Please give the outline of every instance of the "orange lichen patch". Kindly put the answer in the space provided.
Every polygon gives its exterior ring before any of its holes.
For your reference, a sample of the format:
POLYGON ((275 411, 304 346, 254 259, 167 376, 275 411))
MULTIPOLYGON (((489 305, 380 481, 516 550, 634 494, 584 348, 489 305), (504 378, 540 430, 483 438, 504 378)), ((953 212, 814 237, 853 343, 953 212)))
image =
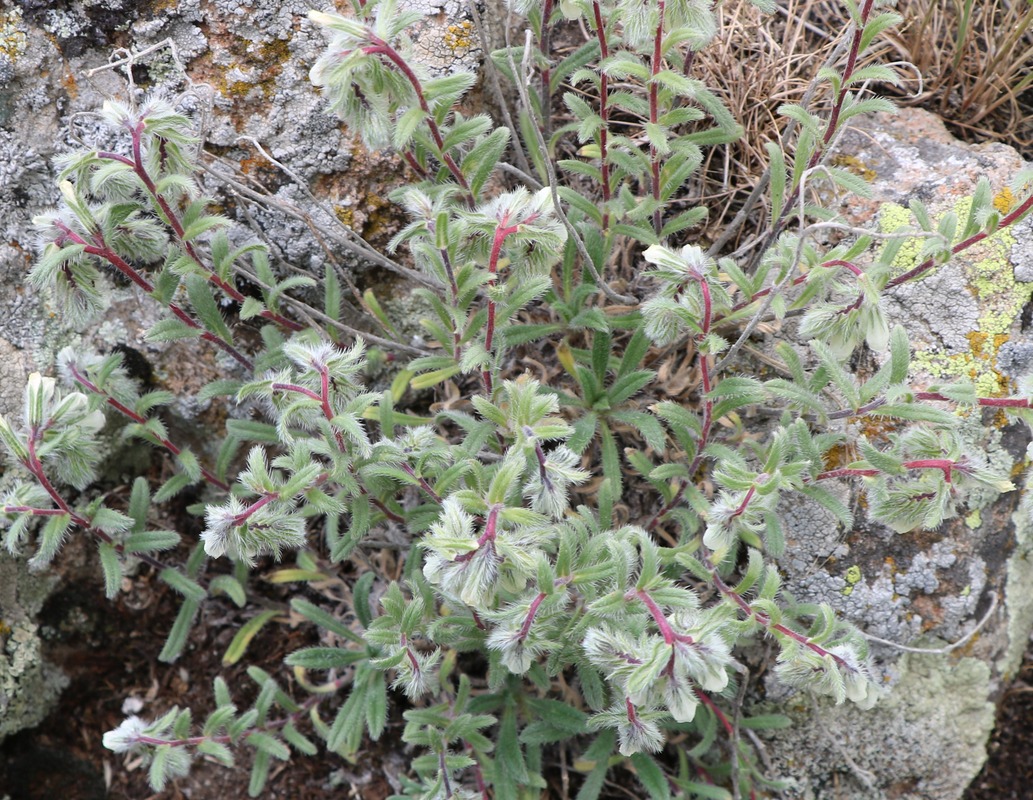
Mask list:
POLYGON ((928 631, 937 628, 942 624, 944 617, 944 612, 942 607, 935 599, 925 596, 920 596, 912 599, 912 606, 918 613, 922 620, 922 631, 928 631))
POLYGON ((972 331, 965 335, 969 341, 971 352, 976 358, 980 358, 984 357, 984 346, 988 337, 987 334, 977 331, 972 331))
POLYGON ((0 55, 6 56, 9 61, 14 62, 24 53, 28 45, 28 35, 22 25, 22 17, 20 9, 0 13, 0 55))
POLYGON ((997 353, 1004 344, 1010 340, 1010 335, 1001 333, 992 335, 979 331, 972 331, 965 335, 970 345, 971 354, 970 365, 968 375, 974 382, 982 378, 990 377, 992 384, 992 396, 1001 396, 1010 393, 1012 387, 1010 379, 996 368, 997 353))
POLYGON ((1005 187, 994 196, 993 203, 994 208, 1002 214, 1008 214, 1014 206, 1015 202, 1015 198, 1009 187, 1005 187))
POLYGON ((448 25, 443 37, 444 45, 457 56, 465 55, 475 44, 475 32, 472 20, 463 20, 456 24, 448 25))
POLYGON ((231 116, 238 130, 242 130, 248 119, 255 114, 269 112, 264 103, 275 94, 278 79, 290 57, 290 39, 275 39, 262 43, 256 43, 233 32, 235 20, 218 13, 218 6, 212 6, 206 33, 209 39, 209 50, 191 61, 189 69, 190 77, 196 82, 209 84, 231 102, 231 116))
POLYGON ((250 150, 253 154, 240 159, 240 169, 243 174, 254 177, 265 186, 281 183, 284 177, 277 167, 255 150, 250 150))
POLYGON ((873 181, 877 177, 877 173, 871 169, 860 159, 855 156, 839 154, 830 159, 831 165, 848 171, 869 182, 873 181))

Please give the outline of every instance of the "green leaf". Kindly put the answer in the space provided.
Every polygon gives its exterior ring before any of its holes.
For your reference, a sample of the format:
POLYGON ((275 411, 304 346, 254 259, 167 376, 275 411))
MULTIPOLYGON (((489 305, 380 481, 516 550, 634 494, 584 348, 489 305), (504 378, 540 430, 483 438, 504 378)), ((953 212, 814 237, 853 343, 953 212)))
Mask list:
POLYGON ((271 756, 267 752, 259 750, 256 753, 250 776, 248 791, 250 797, 258 797, 262 792, 267 781, 270 767, 270 760, 271 756))
POLYGON ((238 607, 243 608, 246 603, 246 594, 244 586, 234 577, 230 575, 220 575, 215 577, 210 581, 209 588, 212 593, 220 593, 225 595, 231 599, 238 607))
POLYGON ((413 106, 398 118, 395 124, 395 129, 393 133, 393 146, 395 150, 402 151, 406 150, 415 132, 427 115, 419 106, 413 106))
POLYGON ((124 548, 127 553, 143 553, 168 550, 173 549, 180 544, 180 535, 174 531, 143 531, 131 535, 124 541, 124 548))
POLYGON ((613 751, 617 733, 612 729, 604 729, 598 736, 582 757, 581 761, 593 764, 577 795, 575 800, 598 800, 602 790, 609 767, 609 757, 613 751))
POLYGON ((364 651, 350 650, 344 648, 330 647, 308 647, 291 653, 283 661, 289 666, 295 666, 310 670, 327 670, 347 667, 369 658, 368 654, 364 651))
POLYGON ((161 580, 188 599, 199 603, 203 601, 207 595, 205 589, 198 583, 177 570, 172 568, 167 568, 162 570, 159 576, 161 580))
POLYGON ((222 316, 207 279, 199 275, 188 275, 184 281, 191 304, 199 319, 206 329, 228 343, 232 342, 232 335, 222 316))
POLYGON ((293 598, 290 603, 292 609, 310 621, 332 633, 357 644, 365 645, 365 640, 346 626, 344 622, 309 601, 302 598, 293 598))
POLYGON ((303 754, 311 756, 316 755, 318 751, 317 746, 305 736, 297 730, 293 723, 288 723, 282 730, 283 737, 294 749, 303 754))
POLYGON ((276 426, 252 420, 231 419, 226 422, 227 432, 237 439, 275 445, 280 443, 280 438, 276 426))
POLYGON ((610 387, 605 391, 612 407, 620 405, 636 394, 653 380, 656 373, 651 370, 639 370, 621 377, 610 387))
POLYGON ((241 320, 247 320, 258 316, 266 309, 262 302, 253 297, 245 297, 238 314, 241 320))
POLYGON ((170 663, 178 658, 186 644, 190 628, 200 608, 200 601, 188 599, 183 602, 164 645, 158 657, 160 661, 170 663))
POLYGON ((636 775, 639 781, 647 791, 649 796, 653 800, 670 800, 671 796, 669 783, 663 771, 652 757, 644 753, 635 753, 630 759, 635 769, 636 775))
POLYGON ((200 337, 203 332, 201 328, 192 327, 178 319, 163 319, 154 324, 147 332, 145 339, 154 342, 163 342, 200 337))
POLYGON ((100 542, 98 548, 105 581, 105 594, 108 599, 114 598, 120 590, 122 577, 122 570, 118 552, 113 545, 105 542, 100 542))
POLYGON ((468 181, 474 196, 479 195, 484 185, 501 159, 509 142, 509 128, 499 127, 483 138, 467 153, 460 166, 461 171, 468 181))
POLYGON ((378 740, 385 729, 387 712, 387 688, 384 673, 380 671, 371 672, 366 697, 366 706, 365 713, 366 725, 370 738, 374 741, 378 740))
POLYGON ((770 164, 770 181, 771 211, 770 218, 771 224, 775 225, 781 217, 784 206, 786 183, 786 175, 785 160, 780 146, 776 143, 768 142, 764 145, 767 152, 770 164))
POLYGON ((177 473, 171 477, 163 484, 158 489, 153 498, 153 502, 158 504, 163 503, 175 496, 181 491, 192 483, 190 476, 184 473, 177 473))
POLYGON ((957 422, 957 418, 953 413, 934 408, 931 406, 920 403, 898 403, 882 405, 868 413, 872 416, 887 417, 932 423, 952 428, 957 422))
POLYGON ((233 638, 222 659, 222 665, 227 666, 235 664, 242 658, 251 641, 264 625, 279 615, 279 611, 265 610, 249 620, 241 626, 233 638))
POLYGON ((260 751, 280 760, 289 760, 290 756, 290 750, 283 742, 270 734, 262 731, 254 731, 248 735, 246 740, 248 744, 255 747, 260 751))
POLYGON ((792 726, 792 721, 789 717, 779 714, 769 714, 744 718, 740 721, 740 725, 745 728, 756 730, 773 730, 784 729, 792 726))
POLYGON ((498 732, 495 755, 495 763, 497 771, 496 785, 501 781, 517 786, 526 785, 528 781, 528 775, 517 731, 516 714, 515 709, 511 706, 507 706, 502 715, 498 732))
POLYGON ((356 581, 353 591, 353 605, 356 616, 365 629, 369 629, 372 624, 373 616, 370 601, 370 594, 376 575, 372 570, 366 572, 356 581))

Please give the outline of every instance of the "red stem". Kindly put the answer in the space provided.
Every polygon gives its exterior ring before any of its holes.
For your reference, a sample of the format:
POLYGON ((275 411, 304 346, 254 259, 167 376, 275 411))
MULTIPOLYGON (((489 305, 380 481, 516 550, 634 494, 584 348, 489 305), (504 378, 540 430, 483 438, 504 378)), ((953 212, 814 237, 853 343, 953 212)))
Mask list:
MULTIPOLYGON (((906 469, 936 469, 943 472, 946 483, 952 483, 952 474, 953 470, 965 471, 964 466, 954 461, 947 459, 920 459, 903 462, 902 466, 906 469)), ((881 470, 870 468, 840 468, 823 472, 816 476, 813 480, 820 480, 844 477, 871 477, 881 474, 881 470)))
MULTIPOLYGON (((508 226, 509 215, 507 211, 503 216, 495 230, 488 265, 489 276, 488 289, 494 288, 497 282, 497 276, 498 264, 503 244, 507 236, 518 231, 519 226, 508 226)), ((492 350, 495 329, 496 313, 496 304, 489 294, 487 301, 487 316, 485 346, 486 351, 490 354, 492 350)), ((482 377, 485 387, 486 394, 490 397, 492 390, 492 379, 489 370, 483 370, 482 377)))
POLYGON ((6 514, 13 513, 28 513, 37 516, 61 516, 67 513, 60 509, 51 509, 37 508, 26 506, 17 506, 5 505, 2 512, 6 514))
MULTIPOLYGON (((142 137, 146 122, 142 120, 130 129, 132 140, 133 160, 110 152, 99 152, 98 157, 119 161, 131 167, 144 186, 191 260, 208 273, 208 280, 214 284, 233 301, 242 304, 245 300, 244 295, 232 284, 224 280, 202 260, 191 242, 185 240, 185 230, 180 219, 166 199, 157 190, 156 184, 147 171, 143 162, 142 137)), ((291 331, 301 331, 303 326, 267 309, 261 312, 260 316, 270 320, 291 331)))
POLYGON ((280 494, 277 492, 271 492, 264 495, 241 512, 233 517, 232 522, 235 526, 239 526, 246 522, 252 515, 265 506, 274 501, 280 499, 280 494))
POLYGON ((773 623, 768 615, 755 609, 743 598, 734 591, 719 575, 716 568, 708 559, 704 559, 704 564, 710 571, 711 580, 716 588, 728 599, 732 601, 748 618, 753 618, 766 629, 779 633, 808 648, 822 656, 830 656, 840 667, 853 671, 844 659, 813 642, 807 637, 779 623, 773 623))
MULTIPOLYGON (((70 363, 69 368, 74 380, 88 390, 104 398, 107 404, 138 424, 145 425, 148 420, 130 409, 122 403, 101 389, 83 375, 79 370, 76 364, 70 363)), ((147 430, 148 434, 163 447, 175 456, 180 456, 181 449, 168 439, 152 431, 147 430)), ((229 491, 230 486, 204 467, 200 467, 201 474, 212 485, 224 491, 229 491)))
MULTIPOLYGON (((27 443, 28 447, 28 458, 23 464, 36 479, 62 512, 70 517, 73 523, 102 541, 113 546, 119 554, 125 554, 124 544, 115 543, 111 535, 103 530, 92 525, 89 520, 73 511, 47 477, 42 464, 36 453, 36 441, 42 434, 42 430, 33 428, 30 432, 27 443)), ((169 568, 164 563, 145 553, 135 553, 135 557, 159 571, 169 568)))
MULTIPOLYGON (((896 277, 887 282, 885 288, 890 289, 918 277, 936 265, 936 259, 931 257, 915 268, 896 277)), ((1033 208, 1033 193, 1022 204, 1002 219, 998 225, 997 230, 1003 229, 1011 225, 1033 208)), ((979 232, 951 248, 951 254, 955 255, 992 235, 986 232, 979 232)))
POLYGON ((468 183, 451 155, 445 151, 443 137, 426 100, 421 81, 408 64, 394 48, 385 41, 369 31, 369 38, 372 44, 363 48, 363 53, 368 55, 379 54, 385 55, 409 81, 413 88, 421 108, 427 115, 426 121, 442 160, 456 181, 466 193, 468 204, 473 207, 474 199, 468 183))
MULTIPOLYGON (((57 227, 62 230, 63 236, 54 243, 62 245, 65 239, 84 246, 84 252, 104 259, 149 295, 153 295, 154 287, 134 268, 110 248, 104 241, 99 232, 94 232, 93 237, 96 244, 90 245, 80 236, 62 223, 57 223, 57 227)), ((253 370, 253 364, 231 344, 207 330, 175 303, 169 302, 166 307, 181 321, 190 328, 202 331, 201 338, 219 347, 249 370, 253 370)))
MULTIPOLYGON (((601 167, 602 189, 604 205, 602 228, 604 235, 608 232, 610 218, 609 209, 611 197, 611 185, 610 170, 608 162, 608 125, 609 121, 608 96, 608 75, 600 69, 600 99, 599 114, 602 121, 599 135, 601 167)), ((608 58, 609 50, 599 2, 593 0, 593 12, 595 19, 597 36, 600 46, 600 57, 602 62, 608 58)))
POLYGON ((413 469, 408 463, 402 462, 399 467, 411 477, 416 479, 421 488, 431 497, 434 502, 440 505, 443 502, 441 497, 422 476, 418 476, 413 469))
POLYGON ((460 563, 468 561, 484 546, 495 541, 497 533, 497 520, 501 507, 498 505, 492 505, 489 511, 483 534, 478 538, 475 549, 456 557, 455 562, 460 563))
POLYGON ((681 638, 673 629, 660 608, 649 594, 649 593, 641 589, 637 589, 633 592, 629 592, 627 598, 633 597, 639 599, 648 609, 663 637, 666 644, 671 645, 681 638))
POLYGON ((517 639, 521 642, 526 640, 540 606, 546 597, 545 592, 540 592, 531 603, 526 617, 519 631, 517 639))
POLYGON ((734 736, 734 727, 730 721, 724 713, 706 693, 697 688, 694 690, 697 698, 713 712, 729 736, 734 736))
MULTIPOLYGON (((665 9, 665 0, 659 0, 658 8, 659 12, 658 22, 654 37, 653 51, 651 61, 651 77, 649 89, 649 110, 650 122, 655 125, 658 123, 658 86, 657 75, 661 71, 662 61, 662 43, 665 9)), ((653 213, 653 221, 655 234, 659 237, 662 229, 662 214, 660 206, 661 189, 660 184, 660 161, 655 145, 651 144, 650 149, 651 175, 651 185, 653 198, 657 206, 653 213)))

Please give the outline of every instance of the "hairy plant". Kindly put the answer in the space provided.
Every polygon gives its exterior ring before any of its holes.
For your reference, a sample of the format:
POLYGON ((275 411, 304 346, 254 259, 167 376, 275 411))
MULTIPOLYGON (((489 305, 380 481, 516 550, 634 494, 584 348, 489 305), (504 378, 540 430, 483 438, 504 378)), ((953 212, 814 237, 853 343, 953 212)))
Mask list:
MULTIPOLYGON (((493 53, 486 68, 520 97, 504 125, 462 109, 473 75, 433 76, 412 58, 406 30, 415 20, 388 0, 367 0, 347 16, 312 12, 331 42, 311 73, 335 112, 371 147, 392 147, 411 165, 414 179, 394 196, 410 221, 393 240, 424 275, 425 335, 434 348, 406 362, 389 388, 365 386, 366 346, 288 315, 284 298, 316 279, 278 276, 260 245, 243 244, 197 188, 198 145, 189 120, 164 100, 104 107, 104 116, 125 148, 74 153, 61 164, 62 207, 36 220, 43 246, 30 280, 57 292, 68 310, 86 319, 104 304, 104 272, 118 271, 169 314, 148 333, 153 341, 193 339, 219 353, 225 374, 199 393, 254 412, 230 419, 222 446, 196 454, 172 441, 160 414, 171 394, 139 391, 117 355, 61 352, 57 378, 31 376, 21 422, 0 418, 0 435, 12 461, 29 472, 2 500, 8 550, 35 545, 34 564, 47 564, 73 530, 96 537, 109 598, 118 593, 126 567, 141 561, 184 598, 160 659, 176 660, 204 603, 229 601, 255 612, 231 642, 223 663, 238 662, 258 630, 291 612, 311 625, 318 642, 286 657, 294 683, 252 666, 258 697, 242 711, 224 679, 214 676, 215 710, 198 726, 189 709, 172 709, 155 721, 131 717, 103 738, 106 747, 146 758, 155 791, 184 774, 199 754, 231 765, 240 746, 254 750, 250 793, 260 794, 273 762, 320 750, 351 758, 400 712, 414 757, 402 794, 415 798, 531 798, 546 790, 549 749, 562 742, 581 753, 580 800, 599 797, 611 769, 628 767, 650 797, 757 797, 782 785, 742 730, 785 725, 782 716, 742 717, 741 703, 752 675, 740 655, 745 644, 766 639, 779 680, 843 702, 874 703, 866 639, 825 605, 800 604, 783 592, 775 560, 786 549, 780 503, 809 497, 849 527, 855 515, 829 487, 847 480, 866 484, 869 519, 904 533, 953 517, 971 489, 1011 490, 1011 482, 961 445, 957 409, 995 407, 1030 420, 1030 386, 1014 397, 978 397, 971 386, 912 387, 908 333, 886 319, 882 297, 1029 213, 1028 175, 1015 177, 1015 206, 1002 212, 982 182, 965 217, 933 221, 917 202, 912 226, 876 246, 868 235, 831 248, 816 241, 810 222, 832 218, 811 189, 824 183, 863 194, 865 183, 828 163, 839 133, 855 116, 892 108, 869 87, 898 81, 893 69, 860 59, 900 19, 869 0, 843 8, 843 58, 818 72, 829 101, 817 107, 784 104, 788 149, 767 143, 766 212, 750 235, 759 246, 741 258, 704 250, 694 239, 707 211, 685 197, 709 150, 743 135, 735 117, 690 68, 720 29, 708 0, 521 0, 512 9, 526 18, 526 41, 493 53), (157 490, 138 477, 124 511, 90 494, 102 456, 104 419, 125 421, 124 433, 164 450, 177 469, 157 490), (151 508, 192 486, 203 493, 203 529, 184 565, 162 560, 183 535, 150 528, 151 508), (683 348, 700 377, 695 405, 637 401, 657 383, 647 358, 655 348, 683 348), (753 376, 739 354, 765 316, 801 316, 798 339, 777 345, 786 377, 753 376), (297 562, 276 578, 299 586, 288 607, 257 595, 248 572, 290 552, 297 562), (387 534, 402 542, 403 581, 392 580, 363 555, 387 534), (409 392, 448 386, 463 398, 429 417, 409 392), (513 355, 528 347, 555 354, 556 369, 521 375, 513 355), (885 358, 864 381, 845 366, 863 342, 885 358), (777 409, 774 421, 744 435, 729 422, 758 406, 777 409), (555 59, 550 44, 580 24, 591 34, 586 44, 555 59), (610 286, 615 264, 629 252, 643 275, 633 286, 610 286), (893 268, 903 243, 918 236, 913 269, 893 268), (892 422, 878 443, 855 433, 865 421, 892 422), (261 323, 261 339, 241 337, 237 319, 261 323), (248 274, 262 293, 244 297, 233 280, 248 274), (846 447, 857 457, 838 465, 832 452, 846 447)), ((322 318, 339 321, 344 300, 334 271, 326 270, 322 318)))

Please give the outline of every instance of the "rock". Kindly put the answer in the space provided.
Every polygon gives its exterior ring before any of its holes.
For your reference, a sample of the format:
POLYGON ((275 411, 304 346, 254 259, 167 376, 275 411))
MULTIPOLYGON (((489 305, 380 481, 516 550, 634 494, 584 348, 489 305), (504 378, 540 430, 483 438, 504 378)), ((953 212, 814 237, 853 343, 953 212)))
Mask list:
MULTIPOLYGON (((795 724, 768 741, 772 763, 784 765, 796 784, 789 797, 824 798, 906 797, 910 800, 957 800, 982 766, 997 699, 1018 668, 1033 626, 1030 509, 1019 491, 1002 496, 984 490, 966 497, 966 511, 936 529, 900 534, 859 517, 852 530, 840 530, 827 513, 808 501, 785 508, 787 547, 782 563, 787 590, 801 602, 828 602, 872 637, 878 682, 886 688, 875 709, 837 708, 768 684, 767 710, 788 711, 795 724), (885 642, 933 652, 968 636, 963 646, 942 654, 909 652, 885 642)), ((906 326, 915 352, 910 380, 916 388, 963 379, 975 381, 980 396, 1008 395, 1033 365, 1033 342, 1024 331, 1023 310, 1033 294, 1029 261, 1033 232, 1029 219, 1012 229, 999 232, 926 277, 887 293, 884 302, 891 322, 906 326)), ((978 178, 987 176, 1002 210, 1011 201, 1007 183, 1025 165, 1013 149, 998 144, 970 146, 953 139, 935 116, 916 109, 864 121, 845 135, 834 162, 866 177, 873 195, 867 200, 852 199, 840 209, 850 223, 888 233, 909 222, 907 204, 915 197, 927 205, 934 220, 951 211, 963 217, 978 178)), ((970 414, 962 426, 972 452, 984 453, 993 467, 1016 476, 1023 468, 1030 436, 1025 424, 990 412, 970 414)), ((896 265, 901 273, 915 265, 916 246, 904 245, 896 265)), ((856 485, 842 498, 855 508, 864 508, 856 485)))
POLYGON ((67 679, 57 670, 45 662, 42 656, 42 641, 39 635, 39 627, 34 620, 54 584, 55 579, 30 573, 24 559, 12 557, 0 550, 0 741, 23 728, 35 726, 44 719, 56 703, 61 691, 67 684, 67 679))

